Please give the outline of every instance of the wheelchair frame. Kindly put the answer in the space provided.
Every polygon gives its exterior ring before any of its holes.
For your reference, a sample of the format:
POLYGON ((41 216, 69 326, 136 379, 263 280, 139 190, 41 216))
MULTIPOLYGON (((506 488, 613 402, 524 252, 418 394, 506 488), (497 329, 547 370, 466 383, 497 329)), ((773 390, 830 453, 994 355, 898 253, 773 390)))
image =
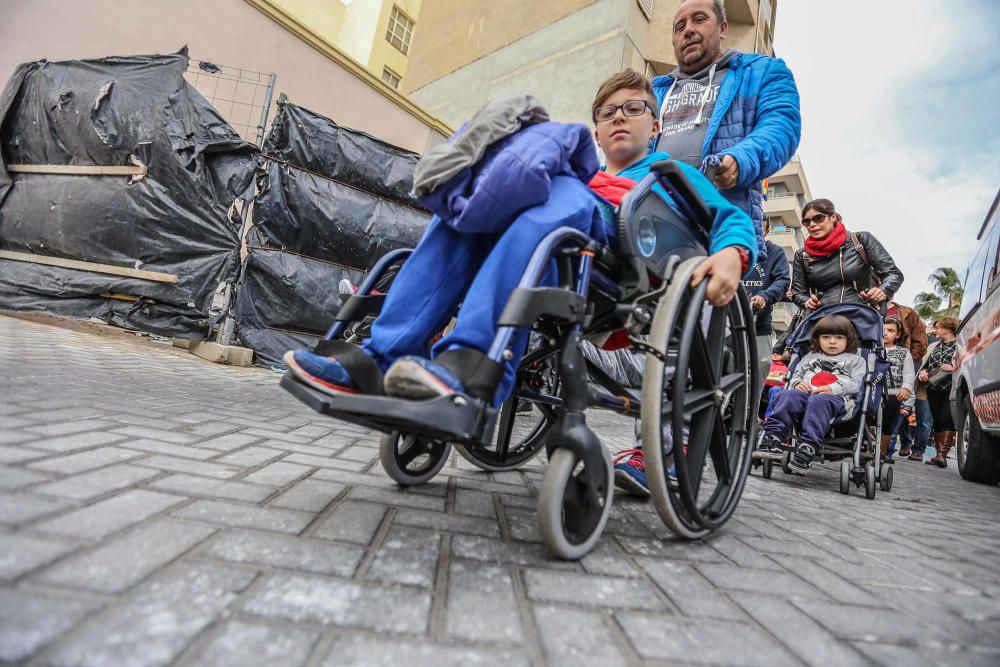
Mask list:
MULTIPOLYGON (((710 212, 673 162, 662 162, 623 201, 618 218, 619 254, 572 227, 551 231, 537 247, 498 322, 498 331, 486 356, 498 363, 510 358, 513 335, 520 328, 543 332, 545 345, 525 355, 518 368, 519 383, 499 411, 481 399, 462 393, 420 401, 365 395, 322 393, 286 373, 280 385, 318 412, 384 432, 380 447, 381 464, 400 485, 425 484, 445 465, 453 442, 460 454, 486 470, 515 469, 545 448, 550 459, 539 497, 539 524, 544 544, 558 557, 575 560, 589 552, 601 535, 611 507, 614 485, 610 460, 597 435, 586 425, 585 409, 598 408, 642 418, 647 468, 653 500, 664 523, 684 538, 697 539, 724 525, 738 504, 750 466, 760 382, 756 359, 753 315, 744 289, 724 308, 705 306, 706 281, 691 289, 690 277, 704 258, 710 212), (582 356, 581 340, 621 328, 629 330, 632 348, 648 354, 642 397, 622 387, 582 356), (522 455, 510 466, 506 460, 519 400, 538 405, 543 418, 522 455), (521 372, 549 359, 558 359, 558 387, 549 394, 521 381, 521 372), (674 243, 668 254, 645 254, 631 234, 635 224, 668 231, 652 241, 674 243), (648 197, 655 182, 663 186, 683 213, 679 217, 658 197, 648 197), (553 257, 559 269, 559 287, 538 287, 553 257), (663 442, 662 419, 671 421, 671 443, 663 442), (497 449, 491 458, 488 445, 497 431, 497 449), (715 471, 715 480, 706 479, 705 469, 715 471), (650 273, 661 285, 651 289, 650 273), (690 424, 690 436, 685 440, 685 424, 690 424)), ((398 249, 379 259, 358 290, 341 308, 325 339, 337 339, 350 323, 378 314, 385 296, 370 293, 385 271, 411 251, 398 249)))

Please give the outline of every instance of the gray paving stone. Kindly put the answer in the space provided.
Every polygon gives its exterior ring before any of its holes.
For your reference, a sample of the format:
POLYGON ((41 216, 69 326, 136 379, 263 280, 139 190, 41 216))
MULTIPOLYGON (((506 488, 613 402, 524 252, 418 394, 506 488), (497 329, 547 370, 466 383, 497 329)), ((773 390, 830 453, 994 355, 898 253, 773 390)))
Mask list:
POLYGON ((70 629, 101 606, 96 601, 75 599, 48 594, 17 590, 0 590, 0 662, 16 662, 27 658, 53 640, 66 634, 70 629))
POLYGON ((334 510, 313 532, 313 536, 325 539, 341 541, 363 545, 369 544, 374 536, 386 513, 386 508, 375 504, 345 501, 339 504, 334 510))
POLYGON ((546 602, 556 602, 580 605, 624 609, 662 610, 666 608, 664 603, 651 591, 647 583, 638 579, 626 579, 541 570, 529 570, 523 573, 528 599, 546 602))
POLYGON ((460 488, 456 490, 455 499, 455 512, 461 514, 480 517, 490 519, 495 519, 496 513, 493 498, 490 494, 460 488))
POLYGON ((630 664, 629 659, 617 645, 603 615, 593 612, 569 608, 549 606, 536 606, 534 610, 539 639, 542 644, 546 663, 549 667, 578 667, 582 665, 600 665, 604 667, 624 666, 630 664))
POLYGON ((414 508, 442 512, 445 508, 445 499, 441 497, 431 497, 410 491, 398 491, 375 489, 367 487, 355 487, 348 496, 352 500, 373 502, 397 506, 404 508, 414 508))
POLYGON ((451 553, 453 557, 493 563, 556 569, 575 569, 575 565, 569 562, 552 559, 542 545, 519 542, 506 542, 481 536, 455 535, 451 543, 451 553))
POLYGON ((262 438, 247 431, 242 432, 232 433, 196 443, 198 447, 227 452, 243 447, 247 445, 259 442, 262 438))
POLYGON ((400 587, 388 588, 368 586, 328 579, 319 579, 296 576, 275 575, 269 578, 244 605, 244 610, 251 614, 294 621, 307 621, 347 628, 362 628, 374 631, 407 634, 423 634, 427 629, 431 603, 430 593, 415 589, 400 587))
POLYGON ((422 643, 387 642, 382 640, 347 636, 335 638, 323 667, 367 667, 395 665, 404 665, 408 667, 527 667, 532 664, 528 656, 518 650, 489 648, 456 647, 422 643))
POLYGON ((706 543, 737 565, 754 569, 770 569, 781 570, 781 566, 770 557, 755 550, 726 530, 721 534, 706 539, 706 543))
POLYGON ((774 667, 799 664, 767 634, 750 625, 719 621, 693 620, 631 612, 622 612, 615 615, 623 632, 641 658, 676 663, 715 665, 725 665, 735 667, 774 667))
POLYGON ((9 490, 16 489, 51 479, 52 475, 40 472, 32 471, 19 468, 4 466, 0 466, 0 489, 9 490))
POLYGON ((59 436, 80 433, 84 433, 90 431, 99 431, 111 428, 115 426, 113 422, 101 419, 86 419, 82 420, 58 421, 53 423, 37 424, 27 429, 34 433, 45 436, 59 436))
POLYGON ((1000 652, 971 650, 964 647, 916 647, 858 642, 853 645, 860 652, 874 660, 876 664, 886 667, 941 667, 945 665, 949 667, 996 667, 1000 662, 1000 652))
POLYGON ((52 585, 113 594, 124 592, 211 535, 216 529, 205 526, 168 519, 162 519, 142 526, 130 533, 117 538, 89 552, 63 560, 58 564, 49 568, 36 577, 37 581, 52 585))
POLYGON ((346 448, 338 454, 338 458, 369 464, 373 462, 378 456, 377 449, 357 446, 352 446, 346 448))
POLYGON ((254 484, 238 481, 228 481, 214 480, 187 474, 174 474, 149 484, 151 488, 194 496, 200 496, 248 502, 260 502, 275 493, 276 487, 254 484))
POLYGON ((520 642, 524 640, 524 633, 517 605, 513 581, 507 568, 467 561, 452 560, 448 572, 448 587, 446 613, 446 634, 450 638, 474 642, 520 642), (488 606, 483 603, 488 600, 488 606))
POLYGON ((0 445, 13 445, 40 439, 40 434, 7 430, 0 430, 0 445))
POLYGON ((33 490, 39 493, 78 500, 86 500, 128 487, 140 482, 163 474, 158 471, 126 464, 118 464, 65 478, 61 480, 40 485, 33 490))
POLYGON ((0 579, 9 581, 51 562, 77 548, 77 544, 63 540, 13 533, 0 533, 0 579))
POLYGON ((494 520, 490 520, 458 515, 445 514, 441 512, 407 508, 400 508, 393 520, 394 524, 405 525, 442 531, 468 533, 492 537, 500 537, 499 524, 494 520))
POLYGON ((143 452, 150 452, 179 458, 192 459, 203 461, 218 455, 218 451, 203 449, 193 446, 173 444, 149 439, 136 439, 119 443, 118 446, 143 452))
POLYGON ((197 435, 178 432, 178 431, 146 426, 128 426, 115 429, 110 433, 115 433, 136 438, 142 438, 162 441, 175 444, 191 444, 200 438, 197 435))
POLYGON ((344 489, 344 485, 319 480, 305 479, 296 484, 290 489, 270 502, 269 506, 279 507, 314 512, 319 512, 329 505, 344 489))
POLYGON ((60 457, 51 458, 31 464, 27 467, 38 470, 68 474, 83 472, 111 464, 123 462, 141 456, 140 452, 114 447, 102 447, 96 449, 60 457))
POLYGON ((199 500, 175 512, 173 516, 229 526, 249 528, 294 534, 301 532, 311 519, 310 515, 292 510, 265 508, 247 505, 210 500, 199 500))
POLYGON ((230 453, 215 459, 216 462, 231 465, 243 467, 251 467, 256 466, 276 458, 284 454, 282 450, 267 447, 255 446, 250 446, 230 453))
POLYGON ((848 667, 855 666, 863 667, 869 663, 861 654, 849 646, 838 643, 833 635, 821 625, 784 600, 751 594, 734 594, 733 598, 758 623, 775 636, 808 664, 822 667, 833 665, 848 667))
POLYGON ((853 576, 855 569, 854 565, 844 564, 839 568, 832 568, 829 563, 818 563, 810 559, 793 556, 775 556, 775 560, 790 571, 794 572, 800 577, 832 599, 842 603, 872 606, 881 606, 878 600, 872 595, 861 587, 848 579, 853 576))
POLYGON ((72 506, 70 502, 24 494, 0 494, 0 523, 13 525, 33 520, 56 512, 72 506))
POLYGON ((638 573, 629 559, 614 546, 611 540, 605 539, 596 544, 592 551, 585 556, 579 561, 584 570, 590 574, 598 574, 623 577, 639 577, 638 573))
POLYGON ((428 588, 433 587, 439 558, 441 538, 437 533, 403 527, 393 526, 388 532, 373 561, 366 576, 367 580, 416 586, 428 588))
POLYGON ((188 664, 192 667, 246 667, 250 665, 280 665, 284 667, 299 667, 304 666, 320 636, 317 632, 282 627, 280 628, 234 620, 226 623, 202 652, 188 664))
POLYGON ((44 457, 51 456, 51 452, 31 449, 19 446, 18 447, 8 446, 0 446, 0 465, 22 463, 44 457))
POLYGON ((737 591, 767 593, 784 597, 800 597, 825 599, 824 595, 801 579, 790 573, 764 570, 754 570, 725 565, 709 564, 696 564, 697 569, 713 584, 721 589, 737 591))
POLYGON ((319 540, 289 537, 277 534, 239 529, 229 529, 214 538, 200 553, 205 556, 230 561, 350 578, 354 574, 364 555, 364 550, 357 547, 333 544, 319 540))
POLYGON ((96 540, 185 502, 183 498, 140 489, 135 489, 65 514, 36 525, 36 530, 65 536, 96 540))
POLYGON ((268 465, 244 477, 245 481, 282 487, 306 475, 311 471, 313 467, 280 461, 268 465))
POLYGON ((63 667, 102 667, 113 664, 126 664, 137 667, 151 667, 169 664, 193 638, 212 622, 252 581, 255 573, 206 565, 176 567, 167 574, 149 583, 128 601, 105 612, 87 626, 85 632, 79 632, 62 642, 47 660, 47 664, 63 667))
POLYGON ((689 564, 646 558, 637 558, 637 563, 667 595, 681 613, 686 616, 727 620, 745 620, 745 615, 724 596, 715 589, 689 564))
POLYGON ((700 563, 724 563, 723 557, 709 545, 697 542, 684 541, 676 538, 665 540, 621 536, 616 538, 617 541, 627 553, 637 556, 657 557, 692 561, 700 563))
POLYGON ((239 468, 201 460, 195 460, 164 455, 154 455, 134 462, 135 465, 154 468, 165 471, 184 473, 217 479, 228 479, 241 472, 239 468))
POLYGON ((906 643, 922 641, 941 641, 946 637, 933 628, 912 621, 907 622, 905 617, 897 613, 888 613, 883 609, 809 600, 794 601, 798 607, 838 637, 866 641, 892 643, 906 643))

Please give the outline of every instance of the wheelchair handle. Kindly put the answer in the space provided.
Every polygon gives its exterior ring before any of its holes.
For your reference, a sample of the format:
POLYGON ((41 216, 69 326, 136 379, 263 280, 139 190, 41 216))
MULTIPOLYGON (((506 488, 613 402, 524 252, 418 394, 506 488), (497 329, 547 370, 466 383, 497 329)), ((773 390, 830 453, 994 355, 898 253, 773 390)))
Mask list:
POLYGON ((712 228, 713 216, 704 200, 691 184, 679 165, 674 160, 664 160, 652 164, 650 170, 658 174, 661 183, 667 192, 685 214, 707 231, 712 228))

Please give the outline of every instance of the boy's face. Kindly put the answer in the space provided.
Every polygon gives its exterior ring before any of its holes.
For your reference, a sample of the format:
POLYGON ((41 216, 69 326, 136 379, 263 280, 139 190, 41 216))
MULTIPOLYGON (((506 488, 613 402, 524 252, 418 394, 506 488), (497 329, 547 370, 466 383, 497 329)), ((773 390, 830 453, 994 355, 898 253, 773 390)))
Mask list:
POLYGON ((659 134, 659 121, 655 118, 654 104, 645 91, 634 89, 620 89, 603 101, 601 106, 620 105, 631 100, 648 102, 649 106, 639 116, 626 116, 623 109, 617 110, 613 118, 607 121, 595 123, 594 137, 605 155, 609 164, 626 165, 644 156, 647 151, 649 141, 659 134))

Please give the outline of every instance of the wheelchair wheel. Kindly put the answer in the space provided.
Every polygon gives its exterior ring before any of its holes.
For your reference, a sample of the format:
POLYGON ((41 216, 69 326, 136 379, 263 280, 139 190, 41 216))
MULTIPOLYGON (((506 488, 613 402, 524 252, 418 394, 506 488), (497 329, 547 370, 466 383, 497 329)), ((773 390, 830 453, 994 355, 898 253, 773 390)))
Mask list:
POLYGON ((870 500, 875 498, 876 492, 876 481, 875 468, 872 462, 870 461, 865 464, 864 471, 864 481, 866 498, 870 500))
POLYGON ((609 516, 614 490, 612 465, 608 456, 603 457, 606 464, 603 470, 588 471, 594 479, 590 482, 583 476, 584 464, 573 452, 565 447, 555 448, 550 457, 538 500, 538 520, 542 540, 553 555, 566 560, 577 560, 589 553, 600 537, 609 516))
POLYGON ((771 479, 773 470, 773 461, 769 458, 763 460, 761 464, 762 468, 762 477, 766 479, 771 479))
POLYGON ((840 467, 840 494, 849 495, 851 480, 851 472, 852 464, 849 459, 842 459, 840 467))
POLYGON ((424 484, 434 477, 444 466, 452 449, 448 443, 396 432, 381 436, 379 450, 381 465, 390 478, 402 486, 414 486, 424 484))
POLYGON ((882 473, 879 480, 881 490, 888 493, 891 489, 893 484, 893 466, 889 465, 884 465, 882 468, 882 473))
MULTIPOLYGON (((549 431, 558 418, 556 408, 547 404, 527 401, 511 397, 501 406, 497 420, 497 427, 488 445, 454 443, 454 447, 461 456, 477 467, 490 472, 503 472, 517 469, 535 457, 543 448, 549 431)), ((558 355, 552 354, 536 362, 538 368, 531 371, 530 380, 536 389, 548 395, 558 395, 559 379, 557 367, 558 355)))
POLYGON ((645 459, 651 494, 658 513, 666 525, 683 538, 697 539, 722 526, 730 518, 740 499, 750 469, 757 422, 755 413, 760 382, 755 348, 754 319, 747 297, 742 287, 728 306, 716 308, 705 305, 706 280, 692 290, 689 277, 705 258, 692 258, 682 263, 671 278, 671 284, 658 303, 647 343, 664 354, 668 364, 648 353, 641 410, 643 443, 647 443, 645 459), (703 326, 704 314, 708 313, 707 331, 703 326), (660 443, 658 453, 651 443, 660 443))
POLYGON ((791 454, 789 451, 783 453, 781 460, 781 468, 784 473, 789 475, 793 474, 790 464, 791 454))

